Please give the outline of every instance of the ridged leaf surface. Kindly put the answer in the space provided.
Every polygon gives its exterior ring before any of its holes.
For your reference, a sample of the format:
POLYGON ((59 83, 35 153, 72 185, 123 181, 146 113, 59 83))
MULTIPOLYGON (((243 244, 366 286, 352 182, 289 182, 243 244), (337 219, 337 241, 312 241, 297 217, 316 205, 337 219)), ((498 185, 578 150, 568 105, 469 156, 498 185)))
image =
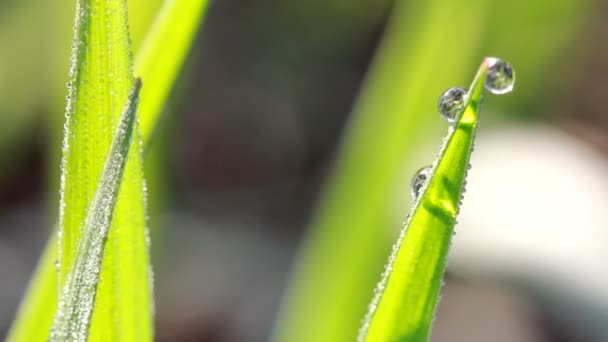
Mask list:
POLYGON ((86 218, 81 230, 81 236, 77 244, 75 256, 68 273, 61 295, 50 338, 50 342, 75 341, 88 341, 91 318, 96 306, 96 299, 101 269, 105 254, 105 246, 108 240, 108 236, 128 156, 129 149, 131 145, 141 81, 138 79, 128 99, 114 136, 113 142, 93 199, 88 209, 86 218))

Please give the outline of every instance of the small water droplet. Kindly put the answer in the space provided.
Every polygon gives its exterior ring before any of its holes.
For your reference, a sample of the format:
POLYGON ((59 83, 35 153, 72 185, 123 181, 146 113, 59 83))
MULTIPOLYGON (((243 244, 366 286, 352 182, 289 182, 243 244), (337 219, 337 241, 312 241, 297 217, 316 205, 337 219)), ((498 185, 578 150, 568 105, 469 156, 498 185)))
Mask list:
POLYGON ((412 195, 415 199, 416 198, 418 197, 421 190, 426 183, 427 179, 431 176, 432 168, 431 166, 426 166, 422 168, 415 174, 411 184, 412 195))
POLYGON ((488 64, 488 69, 485 84, 485 88, 493 94, 505 94, 512 91, 513 89, 515 78, 515 74, 511 65, 511 64, 501 59, 489 57, 491 58, 487 58, 488 64))
POLYGON ((463 108, 464 104, 464 99, 467 93, 466 89, 458 87, 453 87, 446 90, 441 96, 439 100, 438 107, 440 113, 443 118, 449 122, 454 122, 457 116, 463 108))

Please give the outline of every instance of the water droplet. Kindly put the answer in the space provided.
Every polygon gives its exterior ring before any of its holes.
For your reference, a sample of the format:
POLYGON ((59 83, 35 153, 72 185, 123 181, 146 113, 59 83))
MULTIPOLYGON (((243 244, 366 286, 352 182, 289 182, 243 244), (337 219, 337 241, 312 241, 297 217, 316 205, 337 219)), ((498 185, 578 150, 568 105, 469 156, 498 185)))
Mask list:
POLYGON ((489 57, 491 58, 487 58, 488 64, 488 69, 485 84, 485 88, 493 94, 505 94, 512 91, 513 89, 515 78, 515 74, 511 65, 511 64, 501 59, 489 57))
POLYGON ((463 108, 464 104, 464 99, 467 93, 466 89, 458 87, 453 87, 445 91, 441 96, 439 100, 438 107, 441 116, 449 122, 454 122, 457 116, 463 108))
POLYGON ((416 198, 418 197, 421 190, 426 183, 427 179, 431 176, 432 168, 431 166, 427 166, 422 168, 415 174, 411 184, 412 195, 415 199, 416 198))

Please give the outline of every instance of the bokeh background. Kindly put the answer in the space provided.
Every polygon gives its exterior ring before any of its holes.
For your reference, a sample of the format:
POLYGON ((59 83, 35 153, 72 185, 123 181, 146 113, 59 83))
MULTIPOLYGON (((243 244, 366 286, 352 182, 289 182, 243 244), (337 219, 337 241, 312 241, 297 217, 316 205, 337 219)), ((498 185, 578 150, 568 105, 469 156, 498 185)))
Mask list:
MULTIPOLYGON (((162 341, 202 341, 227 342, 268 340, 297 255, 307 255, 301 245, 308 233, 324 236, 319 227, 330 222, 345 223, 332 231, 340 231, 346 241, 368 222, 374 223, 369 264, 361 265, 372 286, 411 204, 409 183, 414 170, 431 163, 447 127, 436 112, 436 101, 442 90, 452 86, 468 86, 483 55, 495 55, 511 61, 517 73, 516 90, 505 97, 486 96, 465 199, 449 259, 449 270, 431 341, 453 341, 608 341, 608 111, 608 5, 602 0, 475 0, 467 1, 313 0, 297 2, 270 0, 213 0, 147 158, 157 306, 157 340, 162 341), (399 166, 388 171, 373 167, 386 156, 399 166), (350 150, 349 163, 339 156, 350 150), (354 157, 362 150, 360 165, 354 157)), ((74 1, 2 0, 0 8, 0 334, 4 337, 56 217, 58 165, 74 1)), ((138 47, 161 1, 129 0, 134 52, 138 47)), ((322 270, 345 256, 330 257, 316 266, 322 270)), ((332 235, 329 244, 341 245, 340 236, 332 235)))

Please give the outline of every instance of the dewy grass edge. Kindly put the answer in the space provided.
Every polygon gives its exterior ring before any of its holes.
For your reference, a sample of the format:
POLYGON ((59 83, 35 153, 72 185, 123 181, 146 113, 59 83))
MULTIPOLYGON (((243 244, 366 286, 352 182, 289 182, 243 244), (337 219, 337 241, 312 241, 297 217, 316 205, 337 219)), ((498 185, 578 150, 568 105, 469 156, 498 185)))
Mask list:
MULTIPOLYGON (((126 0, 78 0, 71 59, 69 95, 66 111, 66 123, 62 148, 62 161, 60 193, 59 240, 59 271, 60 290, 64 288, 68 274, 74 262, 76 249, 83 237, 81 229, 87 217, 90 204, 94 197, 114 135, 114 131, 133 84, 133 64, 127 15, 126 0)), ((136 122, 131 146, 106 243, 96 293, 94 306, 87 339, 91 342, 114 341, 151 341, 153 337, 153 312, 151 276, 147 235, 145 186, 142 168, 141 145, 138 123, 136 122)), ((36 329, 46 329, 42 326, 36 329)))
POLYGON ((473 145, 478 116, 479 104, 482 95, 488 69, 491 59, 486 58, 482 63, 468 92, 464 108, 455 125, 450 127, 439 154, 434 163, 430 177, 420 191, 420 195, 416 198, 411 214, 394 247, 365 319, 358 338, 359 342, 384 342, 388 341, 415 342, 427 341, 437 302, 446 265, 446 260, 461 199, 473 145))
POLYGON ((437 1, 398 1, 391 9, 385 30, 343 133, 339 149, 305 236, 297 253, 271 339, 275 342, 321 342, 354 341, 363 316, 369 303, 369 295, 377 282, 377 276, 382 270, 391 246, 398 234, 395 228, 399 223, 400 216, 395 207, 395 202, 402 197, 402 190, 395 185, 401 184, 405 172, 419 163, 413 161, 420 146, 431 143, 441 136, 441 128, 436 124, 437 118, 421 108, 432 108, 443 84, 457 84, 470 78, 469 69, 480 60, 476 57, 487 25, 483 19, 491 9, 491 0, 458 1, 442 0, 437 1), (454 25, 445 25, 452 22, 458 17, 458 39, 454 39, 454 25), (456 50, 467 53, 448 54, 456 50))
MULTIPOLYGON (((185 1, 171 0, 166 2, 159 11, 153 25, 148 31, 145 39, 145 43, 137 55, 135 69, 147 84, 145 91, 141 94, 139 116, 140 125, 147 127, 146 133, 142 138, 145 149, 150 143, 153 128, 158 124, 160 111, 183 63, 195 35, 197 28, 205 14, 208 0, 191 0, 185 1), (157 55, 162 52, 163 59, 162 63, 169 63, 172 67, 169 73, 164 67, 162 73, 155 68, 160 61, 157 55), (173 49, 167 49, 163 44, 167 42, 167 37, 171 38, 174 54, 167 54, 173 49), (168 82, 156 87, 150 86, 160 82, 168 82)), ((43 341, 47 339, 55 311, 57 299, 58 285, 55 264, 58 257, 58 247, 57 234, 53 233, 46 246, 18 309, 15 320, 8 334, 7 340, 11 342, 22 342, 43 341)))
POLYGON ((141 80, 137 79, 123 111, 95 195, 87 214, 82 230, 82 237, 79 239, 75 258, 68 274, 51 333, 50 342, 75 341, 87 341, 88 334, 95 301, 104 252, 113 214, 122 180, 134 129, 138 99, 141 86, 141 80))

